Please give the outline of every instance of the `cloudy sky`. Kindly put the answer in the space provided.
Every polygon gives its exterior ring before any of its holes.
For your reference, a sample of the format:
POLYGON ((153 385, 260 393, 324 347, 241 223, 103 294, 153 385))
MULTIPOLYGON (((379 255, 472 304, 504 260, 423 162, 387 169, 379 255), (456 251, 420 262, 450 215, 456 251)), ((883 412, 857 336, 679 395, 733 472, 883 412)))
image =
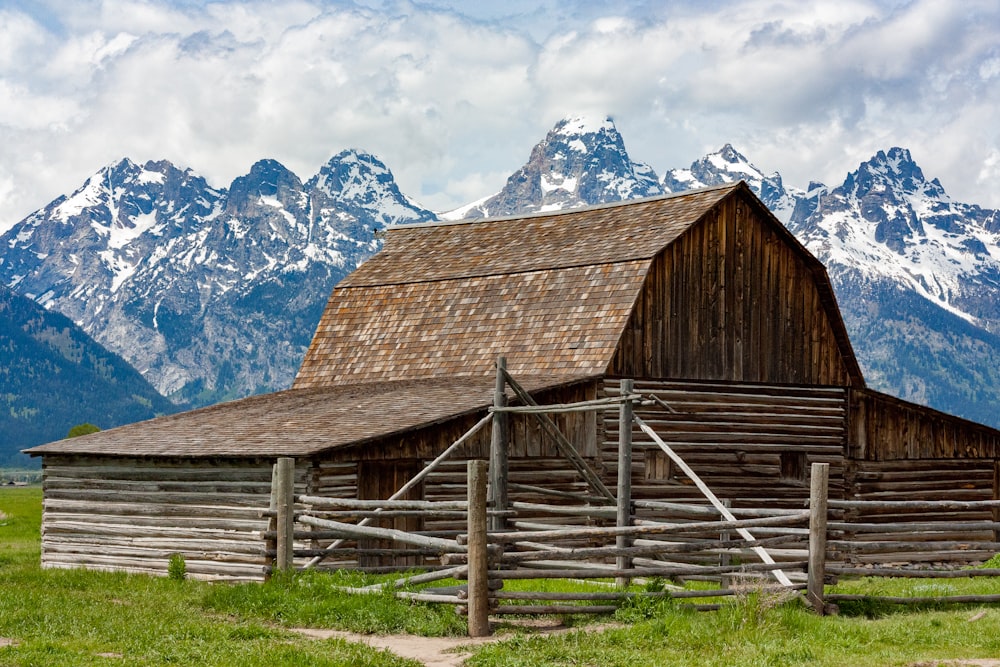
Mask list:
POLYGON ((100 167, 126 156, 138 161, 163 158, 202 174, 216 187, 226 187, 260 158, 275 158, 306 180, 335 153, 352 146, 376 153, 394 172, 404 192, 434 210, 450 209, 498 190, 555 122, 568 114, 612 115, 633 158, 651 164, 657 172, 685 165, 730 141, 764 171, 780 171, 788 184, 804 187, 810 179, 835 184, 880 148, 907 146, 928 177, 938 177, 954 199, 1000 208, 1000 4, 993 0, 617 0, 400 1, 348 0, 4 0, 0 5, 0 232, 61 194, 71 192, 100 167))

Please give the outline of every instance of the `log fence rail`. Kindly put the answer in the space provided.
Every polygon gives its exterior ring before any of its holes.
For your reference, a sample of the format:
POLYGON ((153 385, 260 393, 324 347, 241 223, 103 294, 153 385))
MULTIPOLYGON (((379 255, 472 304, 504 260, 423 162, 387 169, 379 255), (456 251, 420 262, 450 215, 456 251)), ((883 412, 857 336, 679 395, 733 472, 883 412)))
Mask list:
MULTIPOLYGON (((428 570, 399 578, 388 586, 394 589, 451 578, 468 581, 466 587, 422 592, 395 590, 401 598, 455 605, 468 618, 470 636, 489 634, 489 615, 526 614, 608 613, 637 596, 686 599, 731 597, 750 587, 771 585, 802 597, 818 614, 828 613, 836 602, 858 599, 858 595, 826 594, 825 587, 842 576, 953 577, 1000 576, 1000 569, 954 569, 954 564, 986 561, 1000 550, 1000 501, 891 501, 830 499, 829 463, 813 462, 809 473, 810 497, 803 508, 734 507, 714 494, 691 467, 632 410, 636 404, 672 410, 660 397, 636 395, 632 381, 623 380, 617 396, 571 404, 540 406, 508 375, 503 358, 498 360, 495 405, 484 418, 385 501, 294 494, 294 460, 283 458, 275 465, 270 508, 260 513, 269 518, 265 551, 277 569, 310 568, 331 557, 337 566, 365 556, 407 560, 407 564, 355 568, 375 572, 428 570), (577 470, 590 492, 576 493, 508 482, 506 416, 517 412, 534 416, 577 470), (607 410, 617 405, 619 412, 618 492, 614 494, 560 432, 549 413, 607 410), (706 499, 696 504, 631 498, 631 425, 638 427, 694 484, 706 499), (493 421, 490 461, 471 459, 467 461, 466 500, 425 501, 401 499, 476 432, 493 421), (565 578, 613 580, 616 590, 569 593, 503 590, 504 580, 565 578), (629 591, 629 584, 655 579, 679 581, 702 580, 719 582, 712 590, 690 590, 668 585, 665 590, 629 591), (447 522, 451 530, 401 530, 372 525, 376 520, 402 517, 447 522), (511 500, 510 491, 528 491, 534 497, 552 498, 552 503, 511 500), (510 386, 522 405, 508 405, 503 387, 510 386)), ((999 602, 998 596, 933 597, 934 602, 999 602)), ((882 598, 886 603, 925 602, 925 598, 882 598)), ((346 591, 361 594, 384 590, 382 584, 346 591)), ((716 603, 696 607, 717 608, 716 603)))

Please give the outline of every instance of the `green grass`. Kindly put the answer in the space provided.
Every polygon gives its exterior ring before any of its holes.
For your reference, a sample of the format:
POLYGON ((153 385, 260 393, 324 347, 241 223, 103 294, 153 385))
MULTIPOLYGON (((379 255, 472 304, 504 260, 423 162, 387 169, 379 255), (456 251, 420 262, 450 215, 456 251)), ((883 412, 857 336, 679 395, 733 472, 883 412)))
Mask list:
MULTIPOLYGON (((190 580, 72 570, 41 570, 39 564, 40 488, 1 487, 0 496, 0 580, 0 637, 16 640, 17 646, 0 647, 0 665, 335 665, 410 666, 417 664, 358 644, 304 638, 287 630, 294 625, 375 633, 403 632, 434 636, 463 635, 466 627, 450 607, 406 603, 387 595, 351 596, 338 591, 339 586, 358 586, 386 579, 352 573, 316 573, 276 578, 264 584, 211 584, 190 580)), ((614 618, 571 617, 572 632, 543 638, 502 626, 503 641, 474 649, 467 661, 470 667, 617 665, 636 667, 648 665, 785 665, 887 667, 942 660, 1000 657, 1000 607, 938 606, 921 610, 877 603, 844 603, 840 617, 817 617, 796 601, 780 603, 765 593, 750 593, 725 601, 721 612, 697 612, 678 602, 641 601, 625 605, 614 618), (618 627, 596 632, 594 622, 617 623, 618 627)), ((1000 592, 1000 580, 903 580, 863 579, 843 582, 836 592, 897 596, 921 596, 1000 592)), ((581 590, 581 584, 566 581, 510 582, 505 589, 581 590)), ((592 583, 582 588, 610 590, 592 583)))
POLYGON ((329 573, 308 571, 292 576, 276 577, 263 584, 246 584, 212 587, 203 600, 206 608, 217 612, 247 618, 255 618, 284 625, 339 629, 362 633, 380 634, 401 633, 429 636, 463 636, 467 634, 466 621, 457 615, 451 605, 427 605, 402 602, 388 593, 365 595, 344 594, 339 587, 358 587, 383 581, 387 578, 348 572, 329 573))
POLYGON ((417 664, 359 644, 335 640, 309 640, 258 618, 220 614, 205 602, 231 587, 194 581, 78 570, 41 570, 39 564, 40 487, 0 488, 0 511, 8 517, 0 520, 0 637, 16 640, 16 646, 0 647, 0 665, 115 665, 130 666, 183 665, 310 666, 359 665, 375 667, 412 667, 417 664))

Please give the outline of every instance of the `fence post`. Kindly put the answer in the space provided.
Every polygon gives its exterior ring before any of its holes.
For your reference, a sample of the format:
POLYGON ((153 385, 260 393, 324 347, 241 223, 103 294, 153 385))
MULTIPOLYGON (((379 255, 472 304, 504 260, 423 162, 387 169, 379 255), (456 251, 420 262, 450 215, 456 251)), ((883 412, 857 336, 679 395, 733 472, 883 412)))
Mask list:
MULTIPOLYGON (((508 487, 508 463, 509 413, 497 412, 493 414, 489 472, 489 501, 494 510, 506 510, 509 504, 508 487)), ((505 388, 506 357, 498 356, 496 364, 496 381, 494 397, 494 407, 504 407, 508 404, 505 388)), ((495 514, 489 518, 489 529, 496 531, 503 530, 506 526, 506 518, 502 515, 495 514)))
MULTIPOLYGON (((278 467, 276 461, 272 466, 269 506, 270 515, 269 515, 267 531, 270 533, 276 533, 277 527, 277 519, 276 514, 278 502, 277 484, 278 467)), ((265 540, 265 550, 267 553, 276 552, 277 548, 277 542, 276 537, 267 537, 265 540)), ((265 556, 266 566, 264 569, 265 575, 265 579, 270 579, 273 571, 274 560, 267 560, 265 556)))
MULTIPOLYGON (((632 457, 632 436, 633 406, 631 402, 623 400, 620 404, 619 415, 619 442, 617 492, 617 527, 631 526, 632 520, 631 479, 632 457)), ((622 379, 620 387, 620 395, 624 397, 633 393, 635 383, 630 379, 622 379)), ((616 557, 616 568, 620 570, 630 569, 632 565, 632 558, 621 555, 616 557)), ((616 539, 616 547, 622 549, 631 546, 632 538, 620 534, 616 539)), ((631 583, 629 577, 617 577, 616 584, 623 589, 631 583)))
POLYGON ((283 571, 293 568, 294 494, 294 470, 295 462, 294 458, 282 457, 277 459, 276 472, 276 483, 272 487, 272 493, 276 498, 277 519, 276 523, 277 537, 277 551, 276 566, 278 570, 283 571))
POLYGON ((482 460, 468 460, 467 465, 468 522, 467 526, 468 570, 467 580, 468 588, 468 633, 470 637, 490 636, 489 618, 488 559, 487 536, 487 462, 482 460))
MULTIPOLYGON (((720 584, 723 589, 731 589, 733 582, 733 575, 725 574, 720 575, 720 584)), ((719 560, 720 567, 727 567, 731 565, 732 559, 728 551, 720 553, 719 560)), ((720 532, 720 542, 728 542, 731 538, 731 533, 728 529, 720 532)), ((721 499, 722 504, 728 509, 731 509, 732 505, 731 499, 721 499)))
POLYGON ((827 512, 829 463, 813 463, 811 467, 810 482, 810 511, 807 599, 817 613, 823 615, 825 611, 824 590, 826 550, 827 512))

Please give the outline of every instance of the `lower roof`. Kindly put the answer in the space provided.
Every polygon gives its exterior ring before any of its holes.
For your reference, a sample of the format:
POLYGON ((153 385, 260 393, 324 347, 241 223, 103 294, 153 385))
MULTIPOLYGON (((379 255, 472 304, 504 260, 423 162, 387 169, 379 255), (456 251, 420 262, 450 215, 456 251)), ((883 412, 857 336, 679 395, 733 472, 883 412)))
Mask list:
MULTIPOLYGON (((26 449, 29 455, 94 455, 144 457, 244 457, 309 456, 332 450, 374 441, 483 410, 493 403, 495 377, 491 374, 345 385, 314 389, 294 389, 251 397, 26 449)), ((594 376, 519 376, 518 380, 529 393, 587 381, 594 376)))

